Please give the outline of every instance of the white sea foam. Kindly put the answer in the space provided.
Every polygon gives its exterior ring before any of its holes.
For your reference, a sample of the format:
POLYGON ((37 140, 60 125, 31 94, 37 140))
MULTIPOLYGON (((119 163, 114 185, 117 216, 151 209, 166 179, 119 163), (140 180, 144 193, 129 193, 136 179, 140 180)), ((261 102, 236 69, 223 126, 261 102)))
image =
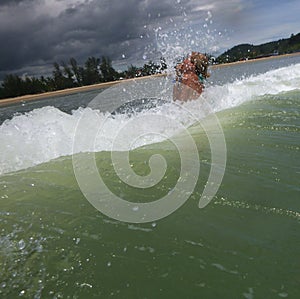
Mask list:
POLYGON ((208 102, 210 102, 215 112, 237 106, 245 102, 263 95, 275 95, 284 92, 300 89, 300 64, 293 65, 273 70, 267 72, 259 75, 253 75, 242 80, 237 80, 232 83, 228 83, 221 86, 213 86, 206 90, 205 96, 208 102))
POLYGON ((266 94, 275 94, 300 88, 300 63, 272 71, 220 86, 212 86, 207 88, 200 100, 186 103, 182 106, 175 105, 171 102, 151 111, 146 111, 130 118, 126 115, 118 115, 112 118, 106 113, 89 108, 80 108, 74 111, 71 115, 63 112, 53 107, 45 107, 37 109, 23 115, 19 115, 10 120, 5 121, 0 127, 0 174, 27 168, 63 156, 73 154, 73 143, 78 121, 81 120, 81 129, 82 135, 78 134, 76 138, 83 138, 75 151, 102 151, 111 150, 119 130, 131 119, 131 125, 126 129, 126 134, 118 137, 119 150, 128 150, 136 147, 161 141, 177 133, 182 124, 186 127, 192 124, 195 120, 191 115, 182 112, 187 109, 193 112, 196 118, 203 118, 206 113, 219 111, 239 105, 244 102, 266 94), (164 117, 153 118, 153 122, 148 120, 141 124, 142 117, 153 113, 164 117), (130 140, 131 131, 140 131, 141 138, 134 141, 130 140), (143 136, 144 127, 150 127, 156 134, 143 136), (210 104, 212 110, 199 109, 203 100, 210 104), (99 130, 96 135, 95 141, 91 144, 84 141, 95 135, 95 129, 99 130), (178 122, 178 126, 170 126, 170 118, 178 122), (139 117, 139 121, 135 126, 134 119, 139 117))

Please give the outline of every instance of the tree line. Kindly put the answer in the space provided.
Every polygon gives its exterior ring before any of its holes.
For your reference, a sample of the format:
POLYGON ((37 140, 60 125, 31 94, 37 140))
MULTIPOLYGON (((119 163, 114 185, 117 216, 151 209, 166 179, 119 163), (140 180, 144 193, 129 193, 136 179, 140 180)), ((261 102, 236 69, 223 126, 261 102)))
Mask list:
MULTIPOLYGON (((83 66, 78 64, 75 58, 71 58, 67 63, 63 61, 60 64, 56 62, 53 65, 52 75, 47 77, 42 76, 38 78, 29 76, 21 77, 15 74, 6 75, 0 87, 0 99, 20 96, 30 94, 35 94, 95 84, 105 82, 138 77, 160 73, 168 67, 163 57, 158 64, 150 61, 140 68, 130 65, 125 71, 121 72, 116 71, 113 67, 110 58, 102 56, 102 58, 90 57, 86 60, 83 66)), ((225 63, 248 59, 253 59, 268 56, 296 52, 300 52, 300 33, 295 35, 293 34, 288 38, 255 46, 250 44, 244 44, 238 45, 225 52, 216 58, 209 55, 211 63, 225 63)))
POLYGON ((118 80, 145 76, 160 73, 168 67, 163 57, 158 64, 150 61, 140 68, 130 65, 125 71, 119 72, 115 70, 109 57, 103 57, 102 58, 90 57, 86 60, 83 66, 78 64, 75 58, 71 58, 67 63, 63 61, 60 64, 56 62, 53 65, 52 75, 47 77, 41 76, 39 78, 26 76, 25 78, 15 74, 9 74, 5 76, 0 88, 0 98, 8 98, 31 94, 35 94, 77 87, 118 80))
POLYGON ((292 34, 289 38, 270 42, 258 45, 246 44, 242 44, 235 46, 222 54, 216 59, 216 63, 223 63, 239 61, 240 60, 253 59, 271 56, 278 55, 300 52, 300 33, 296 34, 296 35, 292 34))

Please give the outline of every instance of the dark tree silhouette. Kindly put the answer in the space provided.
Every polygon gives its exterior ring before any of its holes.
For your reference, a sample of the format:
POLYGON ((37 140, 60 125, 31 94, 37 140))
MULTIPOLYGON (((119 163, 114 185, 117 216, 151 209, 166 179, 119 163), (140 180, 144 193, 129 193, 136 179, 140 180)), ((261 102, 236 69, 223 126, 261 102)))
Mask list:
POLYGON ((101 82, 101 78, 99 70, 100 59, 98 58, 93 57, 89 57, 85 63, 85 68, 83 72, 83 85, 88 85, 95 84, 101 82))
POLYGON ((71 68, 75 78, 75 80, 78 86, 82 86, 82 73, 80 72, 80 68, 78 66, 77 62, 75 58, 71 58, 70 61, 71 68))
POLYGON ((65 87, 67 88, 71 88, 77 85, 75 84, 74 79, 75 76, 70 67, 63 61, 62 64, 61 62, 64 72, 64 74, 66 77, 64 81, 65 83, 65 87))
POLYGON ((112 66, 111 60, 107 57, 105 57, 103 56, 101 60, 100 69, 102 76, 103 82, 115 81, 115 80, 119 79, 120 76, 119 73, 115 71, 115 70, 112 66))
POLYGON ((2 87, 4 91, 4 97, 15 97, 20 96, 24 94, 24 91, 22 79, 18 76, 13 74, 8 74, 10 75, 6 75, 2 84, 2 87))
POLYGON ((10 74, 5 77, 0 88, 0 99, 3 98, 15 97, 30 94, 34 94, 64 89, 93 84, 118 80, 122 78, 133 78, 146 75, 151 75, 163 71, 167 66, 163 58, 160 59, 160 64, 155 64, 154 62, 150 61, 141 68, 131 65, 130 65, 126 71, 118 72, 113 68, 110 58, 102 56, 102 58, 90 57, 87 59, 83 66, 79 66, 75 58, 71 58, 67 64, 63 60, 60 64, 56 62, 53 63, 53 67, 52 76, 46 78, 42 76, 40 78, 30 77, 22 78, 14 74, 10 74))

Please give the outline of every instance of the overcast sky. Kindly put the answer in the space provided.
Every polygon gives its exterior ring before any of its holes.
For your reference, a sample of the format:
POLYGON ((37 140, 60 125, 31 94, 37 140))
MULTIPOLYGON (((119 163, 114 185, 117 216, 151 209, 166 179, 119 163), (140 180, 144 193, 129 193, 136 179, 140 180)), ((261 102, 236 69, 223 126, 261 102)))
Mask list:
POLYGON ((237 44, 244 43, 259 44, 265 42, 288 37, 292 34, 300 33, 300 4, 298 0, 187 0, 8 0, 0 0, 0 80, 6 72, 33 75, 47 74, 52 71, 52 62, 68 61, 72 57, 76 58, 79 63, 83 63, 89 55, 99 57, 103 55, 109 56, 117 69, 132 64, 138 65, 164 55, 168 60, 192 50, 207 52, 217 55, 237 44))

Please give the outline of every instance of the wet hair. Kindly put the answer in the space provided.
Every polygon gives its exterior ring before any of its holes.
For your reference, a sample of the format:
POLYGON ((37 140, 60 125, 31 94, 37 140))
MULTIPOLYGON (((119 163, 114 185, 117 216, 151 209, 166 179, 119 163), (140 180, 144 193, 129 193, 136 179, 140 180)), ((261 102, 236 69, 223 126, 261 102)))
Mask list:
POLYGON ((201 75, 200 74, 205 78, 209 77, 208 70, 209 61, 207 56, 201 53, 197 52, 192 52, 191 56, 190 57, 191 62, 195 65, 197 75, 201 75))

